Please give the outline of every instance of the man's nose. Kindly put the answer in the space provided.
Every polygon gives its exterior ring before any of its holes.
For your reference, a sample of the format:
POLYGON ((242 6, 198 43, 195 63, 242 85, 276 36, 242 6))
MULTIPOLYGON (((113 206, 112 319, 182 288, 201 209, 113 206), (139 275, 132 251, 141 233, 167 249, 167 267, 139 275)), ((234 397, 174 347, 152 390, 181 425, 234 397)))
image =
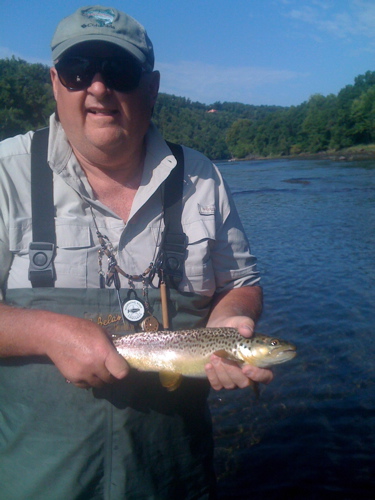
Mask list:
POLYGON ((94 76, 88 89, 90 91, 96 94, 103 94, 107 93, 110 89, 108 88, 106 83, 101 73, 97 72, 94 76))

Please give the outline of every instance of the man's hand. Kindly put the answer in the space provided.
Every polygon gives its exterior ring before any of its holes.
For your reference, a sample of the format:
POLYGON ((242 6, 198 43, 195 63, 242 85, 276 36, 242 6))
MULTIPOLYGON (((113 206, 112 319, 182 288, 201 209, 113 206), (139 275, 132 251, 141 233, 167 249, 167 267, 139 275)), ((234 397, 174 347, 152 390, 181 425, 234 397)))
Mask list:
MULTIPOLYGON (((265 369, 249 365, 244 365, 240 367, 235 362, 221 358, 215 355, 211 355, 211 363, 207 364, 205 368, 208 379, 213 389, 217 390, 224 389, 244 388, 250 385, 251 381, 266 384, 272 381, 273 377, 272 371, 265 369)), ((254 323, 250 318, 242 316, 228 318, 221 326, 238 328, 240 334, 247 338, 253 336, 254 323)))
POLYGON ((129 367, 124 358, 118 353, 104 330, 98 325, 88 320, 45 311, 22 309, 22 315, 19 309, 0 304, 0 311, 1 320, 0 329, 0 357, 40 355, 48 356, 58 369, 66 380, 82 388, 99 387, 125 377, 129 371, 129 367))
POLYGON ((52 325, 51 332, 47 337, 45 344, 45 352, 66 379, 78 387, 84 388, 93 387, 101 387, 105 384, 112 383, 116 380, 124 378, 128 373, 129 367, 124 358, 118 354, 106 333, 100 326, 87 320, 66 316, 62 316, 52 325))

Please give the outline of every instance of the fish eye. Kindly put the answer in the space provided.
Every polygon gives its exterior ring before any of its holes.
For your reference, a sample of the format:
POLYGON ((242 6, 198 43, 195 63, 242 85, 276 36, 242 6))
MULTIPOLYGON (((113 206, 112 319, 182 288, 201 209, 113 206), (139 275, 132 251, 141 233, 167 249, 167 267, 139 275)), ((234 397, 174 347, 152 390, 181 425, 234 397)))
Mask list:
POLYGON ((276 346, 280 344, 278 343, 280 343, 278 339, 273 339, 270 341, 270 345, 272 346, 276 346))

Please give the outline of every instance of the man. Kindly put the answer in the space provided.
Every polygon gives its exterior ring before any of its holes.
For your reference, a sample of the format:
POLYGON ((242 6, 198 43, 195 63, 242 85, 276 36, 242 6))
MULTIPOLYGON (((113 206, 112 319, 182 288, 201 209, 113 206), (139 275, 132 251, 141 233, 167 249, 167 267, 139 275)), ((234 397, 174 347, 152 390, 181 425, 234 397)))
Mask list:
MULTIPOLYGON (((172 328, 207 326, 235 326, 243 336, 250 336, 262 308, 258 274, 233 203, 216 168, 200 154, 183 147, 185 169, 181 220, 185 246, 182 275, 164 267, 169 255, 164 247, 169 226, 164 209, 169 176, 176 168, 176 158, 150 122, 159 87, 159 73, 153 70, 154 58, 152 45, 143 27, 127 15, 112 8, 96 6, 80 9, 59 24, 52 40, 53 67, 50 72, 58 111, 50 119, 48 146, 48 170, 53 172, 53 210, 55 247, 35 239, 34 231, 45 224, 36 224, 31 208, 47 212, 47 189, 31 200, 30 179, 32 133, 4 141, 1 146, 0 195, 0 283, 2 294, 0 333, 0 490, 2 499, 170 499, 211 498, 214 494, 211 431, 206 402, 208 391, 205 381, 186 379, 178 390, 168 393, 152 374, 133 372, 114 348, 106 331, 107 327, 138 330, 160 327, 166 294, 168 313, 172 328), (169 284, 164 299, 160 299, 160 282, 169 284)), ((251 380, 267 383, 272 379, 272 372, 248 366, 242 368, 213 356, 205 371, 213 389, 247 387, 251 380)))

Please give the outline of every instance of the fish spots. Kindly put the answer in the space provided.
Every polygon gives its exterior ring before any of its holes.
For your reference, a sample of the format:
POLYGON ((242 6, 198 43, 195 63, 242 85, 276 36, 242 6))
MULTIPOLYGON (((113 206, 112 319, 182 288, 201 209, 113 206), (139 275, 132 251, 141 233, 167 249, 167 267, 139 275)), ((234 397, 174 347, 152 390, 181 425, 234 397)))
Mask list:
POLYGON ((263 367, 284 362, 295 356, 295 347, 285 341, 259 334, 249 338, 242 337, 235 328, 203 328, 177 331, 142 332, 115 338, 113 343, 122 356, 135 368, 148 371, 165 371, 177 373, 189 376, 205 376, 204 367, 213 353, 220 352, 222 357, 233 360, 263 367))

